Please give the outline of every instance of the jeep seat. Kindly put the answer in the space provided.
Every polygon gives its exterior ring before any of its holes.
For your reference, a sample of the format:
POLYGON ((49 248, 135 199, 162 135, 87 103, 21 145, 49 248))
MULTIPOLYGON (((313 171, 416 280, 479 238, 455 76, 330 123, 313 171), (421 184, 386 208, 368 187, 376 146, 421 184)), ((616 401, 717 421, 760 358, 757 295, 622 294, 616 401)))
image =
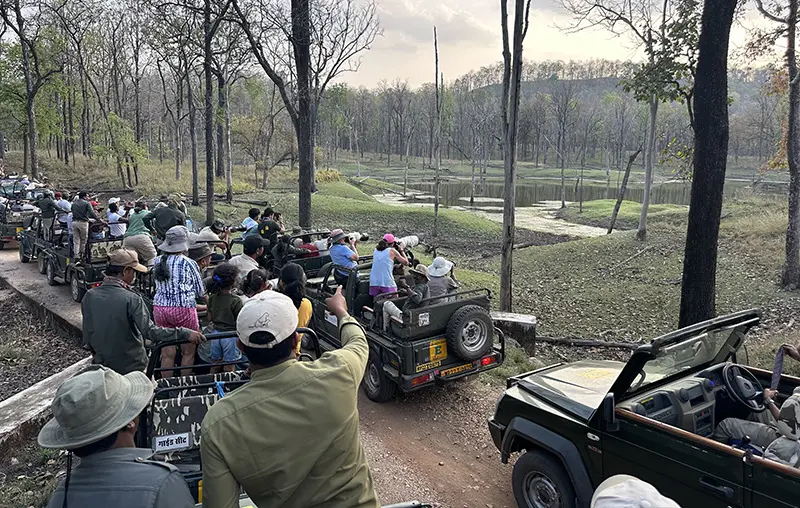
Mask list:
POLYGON ((216 383, 220 382, 224 391, 227 393, 249 381, 244 375, 244 371, 236 371, 232 372, 225 372, 213 374, 167 378, 158 379, 155 394, 156 400, 164 400, 172 398, 193 396, 217 393, 216 383))
POLYGON ((189 450, 198 449, 200 444, 200 432, 203 419, 210 408, 219 398, 217 394, 209 394, 196 396, 171 398, 164 400, 153 400, 152 405, 152 414, 150 420, 150 428, 148 434, 151 441, 148 445, 152 445, 159 436, 171 436, 181 434, 189 434, 188 444, 181 450, 189 450))

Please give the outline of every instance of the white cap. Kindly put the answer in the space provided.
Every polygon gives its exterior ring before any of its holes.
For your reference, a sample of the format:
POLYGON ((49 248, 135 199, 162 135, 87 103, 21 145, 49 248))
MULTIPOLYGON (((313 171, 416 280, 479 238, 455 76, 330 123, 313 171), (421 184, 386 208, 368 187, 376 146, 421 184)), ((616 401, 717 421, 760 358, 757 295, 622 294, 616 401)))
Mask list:
POLYGON ((591 500, 590 508, 681 508, 676 502, 660 494, 658 490, 648 483, 629 475, 616 475, 607 479, 598 486, 591 500))
POLYGON ((121 199, 117 197, 113 197, 108 200, 108 205, 118 203, 122 200, 121 199))
POLYGON ((237 318, 237 332, 240 340, 245 346, 262 349, 270 349, 293 335, 298 325, 298 312, 292 300, 286 295, 273 291, 264 291, 248 300, 244 305, 237 318), (250 338, 254 332, 267 332, 276 338, 269 343, 251 343, 250 338))

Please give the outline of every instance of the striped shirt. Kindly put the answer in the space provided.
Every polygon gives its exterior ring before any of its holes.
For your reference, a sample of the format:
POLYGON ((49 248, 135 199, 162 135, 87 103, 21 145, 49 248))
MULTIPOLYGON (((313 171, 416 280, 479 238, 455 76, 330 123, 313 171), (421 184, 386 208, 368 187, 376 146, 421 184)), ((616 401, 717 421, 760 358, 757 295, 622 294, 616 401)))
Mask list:
MULTIPOLYGON (((170 278, 165 281, 156 280, 156 291, 153 301, 153 306, 166 307, 175 307, 192 308, 196 307, 196 299, 205 295, 205 289, 199 268, 196 262, 185 256, 179 255, 170 255, 165 259, 169 268, 170 278)), ((159 257, 156 262, 156 267, 161 263, 163 258, 159 257)))

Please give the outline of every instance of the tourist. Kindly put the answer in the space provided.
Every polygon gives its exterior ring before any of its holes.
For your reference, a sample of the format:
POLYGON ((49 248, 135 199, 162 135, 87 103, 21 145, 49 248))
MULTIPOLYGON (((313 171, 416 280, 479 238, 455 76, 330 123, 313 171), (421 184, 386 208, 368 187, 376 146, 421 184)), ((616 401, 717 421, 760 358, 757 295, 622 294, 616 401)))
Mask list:
MULTIPOLYGON (((242 299, 232 293, 238 277, 237 268, 227 263, 223 263, 216 267, 207 287, 209 293, 208 304, 208 321, 212 324, 214 332, 236 331, 236 319, 243 306, 242 299)), ((238 362, 241 358, 241 353, 237 347, 237 338, 218 339, 211 341, 210 357, 213 363, 225 363, 223 371, 232 371, 236 368, 234 362, 238 362)), ((212 369, 212 373, 217 372, 217 369, 212 369)))
POLYGON ((78 263, 83 262, 85 251, 89 238, 89 220, 100 220, 92 206, 87 200, 89 194, 85 191, 80 191, 77 196, 78 198, 72 206, 72 224, 73 246, 73 252, 78 263))
POLYGON ((109 225, 110 235, 113 238, 118 239, 124 237, 126 230, 126 224, 129 220, 122 217, 117 203, 111 203, 108 207, 107 216, 109 225))
MULTIPOLYGON (((164 254, 155 263, 154 274, 156 289, 153 301, 153 313, 156 324, 163 327, 182 327, 197 331, 200 330, 197 312, 197 300, 205 297, 205 289, 198 264, 187 256, 189 248, 189 235, 186 226, 174 226, 166 232, 165 239, 158 247, 164 254)), ((195 344, 190 343, 181 345, 181 375, 190 376, 196 348, 195 344)), ((174 345, 161 350, 161 366, 167 370, 162 371, 162 377, 172 377, 177 351, 174 345)))
POLYGON ((250 271, 261 268, 258 261, 264 254, 265 250, 270 244, 260 236, 250 236, 244 240, 243 247, 243 254, 232 257, 228 263, 237 268, 239 276, 239 285, 250 271))
POLYGON ((242 228, 244 228, 244 232, 242 234, 242 239, 247 237, 258 233, 258 228, 259 224, 258 220, 260 211, 258 208, 251 208, 248 213, 248 217, 242 221, 242 228))
MULTIPOLYGON (((354 238, 349 238, 341 229, 337 229, 331 232, 331 246, 329 250, 333 265, 351 269, 357 267, 357 263, 359 256, 356 246, 358 241, 354 238)), ((339 285, 345 286, 350 272, 336 268, 334 271, 334 278, 339 285)))
POLYGON ((395 241, 394 235, 387 233, 379 242, 373 253, 373 262, 370 274, 370 281, 369 294, 374 297, 386 293, 392 293, 397 291, 397 286, 393 274, 394 263, 399 262, 403 265, 408 265, 408 259, 391 246, 395 241))
POLYGON ((288 235, 283 235, 278 238, 277 244, 272 248, 273 266, 273 273, 274 277, 279 277, 280 271, 288 260, 289 256, 299 257, 310 253, 310 251, 306 249, 293 246, 290 242, 291 237, 288 235))
POLYGON ((404 288, 399 291, 402 295, 404 292, 407 297, 402 309, 398 308, 392 301, 384 301, 382 310, 383 318, 383 327, 384 331, 388 330, 391 317, 401 318, 404 312, 412 309, 421 307, 425 301, 430 298, 429 279, 430 279, 426 265, 419 264, 410 270, 414 278, 414 288, 404 288))
MULTIPOLYGON (((455 279, 453 272, 454 264, 445 258, 440 256, 435 258, 429 269, 430 280, 429 285, 431 298, 435 298, 454 293, 458 290, 459 285, 455 279)), ((443 298, 437 302, 440 303, 450 300, 443 298)))
POLYGON ((272 245, 276 245, 278 234, 284 232, 284 230, 278 222, 274 220, 275 212, 269 207, 264 210, 261 219, 258 231, 261 237, 269 240, 272 245))
POLYGON ((52 193, 48 190, 45 190, 41 199, 40 199, 33 204, 41 210, 41 221, 42 229, 44 233, 44 237, 47 241, 51 241, 53 237, 53 224, 58 213, 69 213, 69 209, 62 208, 54 201, 52 193))
POLYGON ((146 273, 148 269, 139 263, 136 252, 123 248, 111 252, 103 281, 99 287, 94 288, 87 292, 81 303, 84 346, 92 352, 94 363, 103 365, 121 374, 137 371, 144 371, 149 358, 145 348, 145 341, 157 342, 180 339, 187 339, 196 344, 203 340, 203 336, 196 331, 186 328, 162 328, 155 325, 151 319, 147 306, 138 294, 130 290, 137 273, 146 273))
POLYGON ((308 252, 305 254, 298 256, 302 258, 319 257, 319 247, 312 242, 310 235, 305 235, 300 238, 296 238, 293 243, 294 246, 298 248, 307 250, 308 252))
POLYGON ((62 209, 69 211, 71 211, 71 207, 72 205, 70 201, 66 199, 64 199, 64 195, 60 192, 55 193, 56 204, 62 209))
POLYGON ((169 198, 167 206, 154 209, 143 218, 143 224, 150 231, 155 233, 158 238, 163 239, 167 231, 175 226, 186 226, 186 215, 179 209, 180 203, 178 195, 173 195, 169 198))
POLYGON ((152 450, 136 448, 135 436, 139 426, 139 416, 151 402, 156 385, 143 373, 135 371, 123 376, 102 366, 94 366, 67 380, 59 387, 51 404, 53 417, 38 433, 38 443, 42 448, 68 450, 66 477, 50 498, 47 508, 101 508, 109 506, 116 508, 193 508, 195 504, 186 482, 176 466, 151 459, 152 450), (73 454, 81 460, 72 470, 73 454))
POLYGON ((240 291, 244 294, 240 297, 245 301, 264 291, 270 290, 272 286, 271 285, 269 275, 266 270, 260 268, 250 271, 241 283, 240 291))
POLYGON ((328 311, 337 318, 342 348, 330 351, 314 362, 297 362, 296 355, 298 315, 291 298, 273 291, 262 292, 245 304, 237 319, 238 344, 249 360, 251 381, 222 398, 210 408, 202 423, 201 459, 203 466, 203 505, 214 507, 236 507, 242 489, 254 504, 262 508, 279 507, 324 507, 379 508, 372 477, 359 434, 358 393, 369 355, 369 348, 362 328, 347 312, 347 304, 339 289, 336 294, 327 300, 328 311), (300 443, 301 452, 290 443, 300 443))
MULTIPOLYGON (((306 276, 302 267, 295 263, 289 263, 284 266, 280 272, 278 287, 278 291, 290 297, 296 308, 298 313, 298 326, 303 328, 308 327, 311 320, 313 309, 311 302, 305 295, 306 276)), ((302 335, 300 335, 300 339, 297 344, 296 353, 298 357, 301 351, 302 335)))
POLYGON ((143 201, 139 201, 134 206, 133 211, 128 218, 128 225, 124 235, 123 243, 123 247, 135 251, 138 255, 140 262, 146 266, 151 267, 157 255, 157 253, 150 234, 143 222, 143 218, 148 215, 147 203, 143 201))

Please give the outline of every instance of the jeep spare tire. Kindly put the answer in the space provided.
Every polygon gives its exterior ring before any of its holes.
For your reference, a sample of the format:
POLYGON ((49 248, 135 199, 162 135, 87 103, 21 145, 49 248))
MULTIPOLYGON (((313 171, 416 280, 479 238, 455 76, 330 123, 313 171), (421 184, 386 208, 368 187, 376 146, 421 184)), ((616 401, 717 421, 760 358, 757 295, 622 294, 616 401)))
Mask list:
POLYGON ((451 317, 448 323, 446 334, 447 345, 450 352, 459 358, 466 361, 473 361, 479 359, 491 351, 493 344, 493 322, 487 310, 477 305, 467 305, 457 310, 451 317))

